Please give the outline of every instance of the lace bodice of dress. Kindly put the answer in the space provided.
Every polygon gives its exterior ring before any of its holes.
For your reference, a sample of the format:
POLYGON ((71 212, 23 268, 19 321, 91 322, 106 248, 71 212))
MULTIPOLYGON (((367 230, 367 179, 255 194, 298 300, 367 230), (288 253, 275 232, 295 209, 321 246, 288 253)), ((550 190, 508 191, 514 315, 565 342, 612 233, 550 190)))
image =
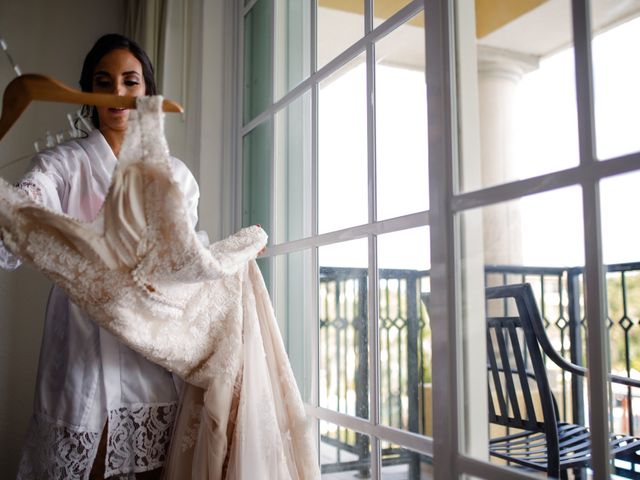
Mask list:
POLYGON ((189 222, 182 193, 172 177, 166 141, 164 137, 160 97, 139 98, 138 111, 131 111, 129 126, 108 194, 95 220, 87 223, 53 211, 34 202, 23 192, 5 184, 0 186, 0 227, 11 250, 33 263, 68 293, 70 299, 106 327, 126 344, 190 382, 205 387, 213 375, 222 375, 233 383, 238 366, 237 355, 230 354, 240 345, 241 327, 229 312, 240 307, 241 276, 238 271, 266 244, 266 234, 258 227, 250 227, 208 248, 203 247, 189 222))

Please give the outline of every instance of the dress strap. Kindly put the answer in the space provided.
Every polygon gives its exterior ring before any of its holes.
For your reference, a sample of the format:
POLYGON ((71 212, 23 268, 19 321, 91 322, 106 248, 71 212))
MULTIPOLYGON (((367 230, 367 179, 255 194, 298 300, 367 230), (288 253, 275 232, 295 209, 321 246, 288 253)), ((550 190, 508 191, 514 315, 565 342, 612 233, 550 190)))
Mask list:
POLYGON ((169 151, 164 132, 164 114, 162 110, 163 96, 154 96, 138 97, 136 101, 137 109, 130 111, 126 135, 119 155, 118 168, 123 168, 132 163, 138 162, 161 163, 169 166, 169 151))

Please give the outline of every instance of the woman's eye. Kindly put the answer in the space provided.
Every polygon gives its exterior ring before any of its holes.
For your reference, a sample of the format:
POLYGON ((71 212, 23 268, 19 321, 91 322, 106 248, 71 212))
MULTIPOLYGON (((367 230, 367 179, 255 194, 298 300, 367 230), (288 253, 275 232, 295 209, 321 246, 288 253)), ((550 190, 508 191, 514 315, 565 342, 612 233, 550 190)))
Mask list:
POLYGON ((139 85, 140 82, 133 80, 128 80, 124 82, 126 86, 132 86, 139 85))
POLYGON ((108 80, 96 80, 95 82, 95 86, 100 88, 104 88, 109 87, 110 83, 108 80))

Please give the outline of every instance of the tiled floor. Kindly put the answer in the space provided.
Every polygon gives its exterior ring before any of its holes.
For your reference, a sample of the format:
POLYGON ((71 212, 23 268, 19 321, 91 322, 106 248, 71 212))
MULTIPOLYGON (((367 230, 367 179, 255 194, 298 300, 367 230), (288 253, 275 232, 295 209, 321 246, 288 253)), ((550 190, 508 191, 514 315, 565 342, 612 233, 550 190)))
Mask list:
MULTIPOLYGON (((382 479, 387 480, 431 480, 432 478, 431 466, 424 466, 419 478, 409 478, 408 470, 407 466, 401 465, 399 466, 393 466, 383 467, 382 472, 382 479)), ((350 471, 346 472, 340 472, 322 475, 322 479, 339 480, 350 480, 368 478, 370 477, 361 476, 358 472, 350 471)))
MULTIPOLYGON (((409 478, 409 469, 408 465, 398 465, 384 466, 382 469, 382 479, 387 480, 432 480, 432 469, 431 465, 422 463, 421 468, 420 477, 409 478)), ((342 472, 326 473, 322 475, 322 479, 333 480, 351 480, 369 478, 368 476, 363 476, 361 472, 352 470, 342 472)), ((338 462, 337 450, 333 447, 321 442, 321 447, 320 454, 321 464, 333 464, 338 462)), ((339 462, 348 462, 357 460, 356 456, 347 452, 341 451, 339 462)))

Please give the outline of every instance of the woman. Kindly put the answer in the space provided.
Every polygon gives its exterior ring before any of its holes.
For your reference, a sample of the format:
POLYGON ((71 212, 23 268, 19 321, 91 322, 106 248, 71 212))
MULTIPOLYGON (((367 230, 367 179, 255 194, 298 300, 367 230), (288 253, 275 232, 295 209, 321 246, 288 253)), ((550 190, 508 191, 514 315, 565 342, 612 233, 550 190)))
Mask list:
MULTIPOLYGON (((38 372, 33 415, 23 450, 18 475, 19 479, 159 478, 171 436, 178 398, 177 383, 170 373, 129 349, 95 324, 54 285, 48 301, 38 372)), ((86 221, 95 217, 105 198, 127 126, 129 110, 99 107, 92 111, 92 121, 96 129, 85 138, 68 142, 38 154, 33 160, 32 168, 19 183, 19 187, 48 207, 86 221)), ((152 66, 147 55, 135 42, 121 35, 109 34, 100 38, 85 58, 80 81, 82 91, 139 96, 156 94, 152 66)), ((187 200, 192 226, 197 222, 198 185, 186 166, 176 158, 171 158, 173 175, 187 200)), ((21 262, 0 244, 0 267, 16 268, 21 262)))

